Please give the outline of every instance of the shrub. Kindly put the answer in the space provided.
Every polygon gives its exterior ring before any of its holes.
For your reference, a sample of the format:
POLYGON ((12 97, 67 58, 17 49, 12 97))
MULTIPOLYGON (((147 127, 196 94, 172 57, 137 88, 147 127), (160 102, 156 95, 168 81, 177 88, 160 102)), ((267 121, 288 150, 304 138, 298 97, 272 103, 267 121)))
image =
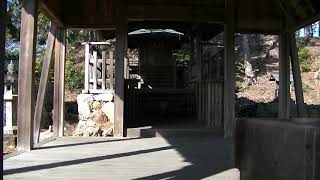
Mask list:
POLYGON ((69 55, 66 57, 65 74, 65 81, 67 89, 71 90, 75 90, 83 88, 84 80, 84 67, 82 67, 82 64, 77 64, 73 62, 75 62, 71 55, 69 55))
POLYGON ((239 61, 241 62, 237 62, 236 65, 236 74, 235 87, 235 91, 238 92, 242 91, 244 88, 244 76, 245 66, 243 62, 244 61, 239 61))
POLYGON ((302 72, 307 72, 311 71, 311 56, 310 52, 307 48, 303 47, 305 48, 300 48, 298 52, 298 55, 300 64, 300 68, 302 72))
POLYGON ((305 82, 302 82, 302 88, 304 93, 305 93, 309 91, 311 89, 309 84, 305 82))
MULTIPOLYGON (((44 54, 39 54, 37 58, 36 58, 34 70, 35 74, 35 82, 38 84, 40 82, 41 72, 42 74, 42 69, 44 58, 44 54)), ((53 82, 54 80, 54 57, 51 61, 49 72, 48 79, 48 81, 53 82)))

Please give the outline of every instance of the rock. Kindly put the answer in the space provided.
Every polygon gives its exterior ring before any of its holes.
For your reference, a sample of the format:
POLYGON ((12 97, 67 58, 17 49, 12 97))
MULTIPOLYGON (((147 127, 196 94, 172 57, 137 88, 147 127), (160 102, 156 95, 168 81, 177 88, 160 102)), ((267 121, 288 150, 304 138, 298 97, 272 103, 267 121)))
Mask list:
POLYGON ((92 105, 92 109, 96 110, 100 110, 102 106, 100 102, 98 101, 94 101, 92 105))
POLYGON ((100 126, 108 122, 109 122, 109 120, 105 113, 100 110, 97 110, 95 111, 91 114, 89 118, 97 125, 100 126))
POLYGON ((75 136, 82 136, 86 137, 93 136, 112 136, 113 134, 113 123, 111 123, 105 113, 100 110, 96 110, 92 113, 91 113, 88 120, 80 120, 73 134, 75 136))
POLYGON ((41 141, 51 138, 53 135, 53 127, 50 125, 48 130, 44 131, 45 132, 40 132, 40 138, 39 136, 40 141, 41 141))
POLYGON ((79 122, 76 128, 76 129, 73 134, 75 136, 90 136, 90 134, 94 134, 95 132, 96 125, 94 121, 90 120, 79 120, 79 122))
POLYGON ((113 93, 106 93, 102 94, 94 95, 94 100, 97 101, 111 102, 113 99, 113 93))
POLYGON ((111 123, 114 123, 114 103, 112 102, 108 102, 106 103, 102 106, 101 110, 108 118, 111 123))
POLYGON ((320 80, 320 68, 316 73, 315 71, 314 79, 320 80))
POLYGON ((88 116, 89 118, 91 112, 90 107, 94 100, 93 97, 93 95, 89 94, 79 94, 77 97, 78 108, 79 116, 79 120, 84 120, 88 119, 88 116))
POLYGON ((100 127, 102 132, 102 136, 105 137, 109 136, 113 136, 113 131, 114 127, 113 123, 109 122, 105 124, 100 127))

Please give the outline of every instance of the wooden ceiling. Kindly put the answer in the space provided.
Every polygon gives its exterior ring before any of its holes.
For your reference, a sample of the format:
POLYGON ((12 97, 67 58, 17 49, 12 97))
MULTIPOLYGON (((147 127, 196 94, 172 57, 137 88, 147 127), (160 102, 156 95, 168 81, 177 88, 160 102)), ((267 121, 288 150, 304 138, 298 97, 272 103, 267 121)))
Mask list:
MULTIPOLYGON (((238 32, 278 33, 285 29, 289 29, 293 30, 306 25, 320 19, 320 0, 236 0, 236 27, 238 32)), ((146 26, 150 22, 161 24, 177 22, 181 22, 185 24, 196 24, 203 23, 224 25, 225 18, 228 18, 228 12, 225 12, 225 0, 134 0, 127 0, 127 6, 121 8, 127 8, 127 16, 129 24, 133 22, 138 22, 133 24, 137 27, 138 24, 146 26)), ((117 17, 117 0, 39 0, 39 7, 48 17, 52 22, 58 26, 68 28, 84 28, 107 29, 114 29, 117 17)))

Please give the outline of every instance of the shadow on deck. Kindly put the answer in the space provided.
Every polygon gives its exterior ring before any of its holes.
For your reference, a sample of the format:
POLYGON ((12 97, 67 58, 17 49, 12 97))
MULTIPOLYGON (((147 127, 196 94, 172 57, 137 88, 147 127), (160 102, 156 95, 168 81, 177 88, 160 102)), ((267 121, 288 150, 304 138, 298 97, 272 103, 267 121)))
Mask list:
POLYGON ((205 131, 206 136, 186 136, 176 137, 166 134, 161 137, 145 138, 126 138, 122 139, 108 138, 59 138, 33 151, 27 152, 8 159, 4 161, 4 179, 41 179, 45 177, 47 179, 137 179, 141 180, 148 179, 218 179, 239 180, 239 170, 232 169, 232 149, 231 144, 216 133, 209 134, 205 131))

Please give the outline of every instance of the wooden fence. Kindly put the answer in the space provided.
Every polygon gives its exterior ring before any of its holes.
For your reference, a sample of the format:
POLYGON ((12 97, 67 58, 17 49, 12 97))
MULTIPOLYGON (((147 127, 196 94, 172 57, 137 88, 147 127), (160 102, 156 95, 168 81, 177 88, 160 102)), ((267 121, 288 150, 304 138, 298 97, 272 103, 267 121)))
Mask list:
POLYGON ((127 127, 131 127, 145 125, 149 125, 154 121, 162 121, 192 117, 193 114, 195 114, 194 103, 194 92, 190 89, 143 89, 131 88, 129 87, 126 92, 126 123, 127 127))
MULTIPOLYGON (((84 91, 87 93, 103 93, 114 89, 114 54, 113 50, 101 50, 99 46, 106 46, 111 44, 105 42, 92 42, 88 43, 85 43, 85 87, 84 91)), ((110 49, 112 48, 107 48, 110 49)))
POLYGON ((196 117, 196 119, 200 122, 204 123, 207 127, 214 128, 223 128, 223 81, 205 80, 204 81, 194 82, 192 85, 195 91, 196 105, 197 112, 196 117))

